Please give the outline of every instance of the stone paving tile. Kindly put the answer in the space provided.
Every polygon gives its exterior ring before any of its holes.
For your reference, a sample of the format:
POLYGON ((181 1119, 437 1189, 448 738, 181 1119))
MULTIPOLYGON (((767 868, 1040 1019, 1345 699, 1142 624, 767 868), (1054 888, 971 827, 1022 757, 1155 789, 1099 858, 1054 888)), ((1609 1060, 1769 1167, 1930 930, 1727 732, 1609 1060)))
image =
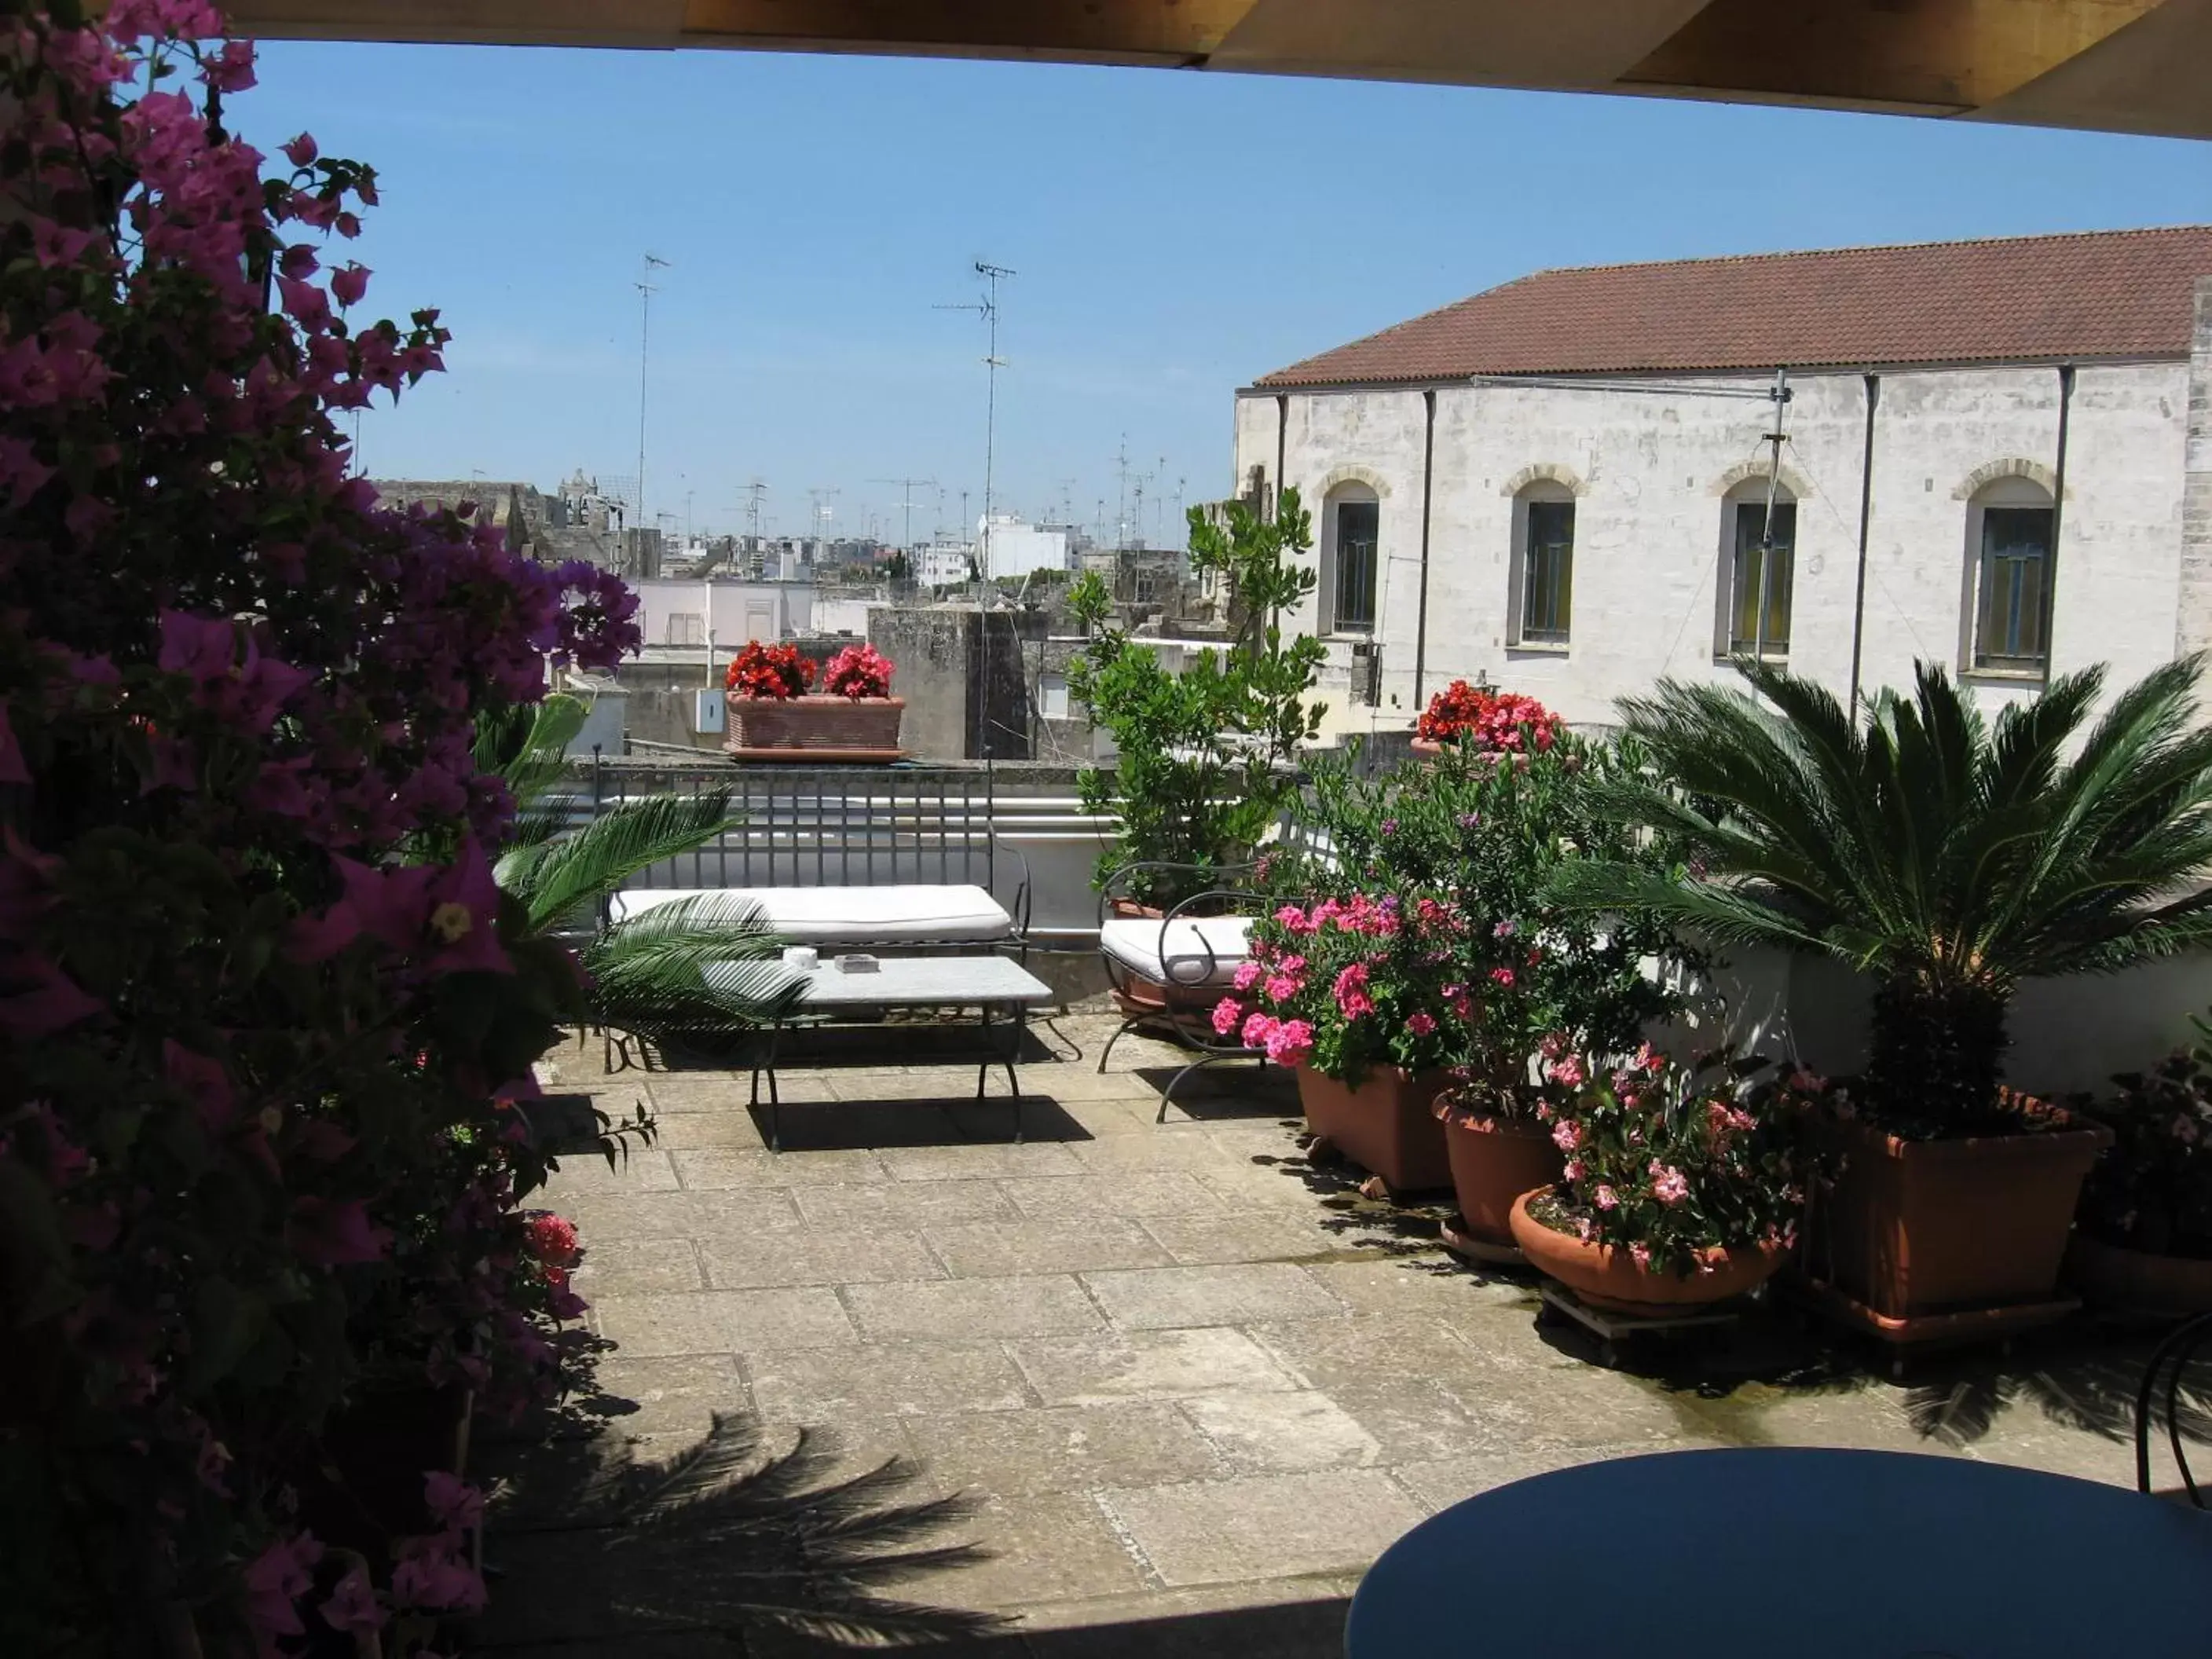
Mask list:
POLYGON ((1097 1503, 1086 1495, 1044 1492, 1026 1498, 994 1498, 951 1534, 971 1539, 993 1554, 981 1564, 915 1578, 902 1586, 899 1593, 935 1603, 996 1610, 1079 1597, 1100 1597, 1139 1591, 1146 1586, 1142 1569, 1097 1503))
POLYGON ((872 1340, 922 1338, 955 1333, 964 1338, 1019 1338, 1102 1330, 1105 1322, 1074 1276, 1032 1274, 1009 1277, 848 1285, 840 1293, 862 1333, 872 1340))
POLYGON ((625 1350, 599 1358, 592 1373, 592 1389, 580 1398, 578 1408, 617 1434, 642 1436, 702 1435, 708 1430, 713 1413, 745 1410, 750 1402, 736 1360, 729 1354, 696 1355, 653 1358, 633 1357, 625 1350))
POLYGON ((1202 1214, 1218 1212, 1220 1199, 1187 1171, 1133 1171, 1114 1176, 1072 1175, 1006 1181, 1003 1188, 1026 1216, 1048 1219, 1060 1215, 1108 1215, 1141 1218, 1153 1215, 1202 1214))
POLYGON ((1196 1177, 1228 1207, 1237 1209, 1290 1207, 1310 1209, 1320 1194, 1345 1189, 1345 1182, 1334 1172, 1317 1170, 1300 1158, 1270 1164, 1230 1159, 1224 1169, 1204 1171, 1196 1177))
POLYGON ((1537 1301, 1534 1291, 1504 1280, 1485 1285, 1440 1252, 1377 1261, 1315 1265, 1308 1269, 1315 1279, 1355 1311, 1434 1317, 1454 1325, 1495 1325, 1504 1319, 1523 1329, 1530 1326, 1537 1301))
POLYGON ((704 1193, 650 1193, 630 1195, 591 1193, 570 1194, 564 1187, 565 1173, 549 1184, 543 1202, 556 1208, 575 1224, 587 1249, 613 1240, 686 1237, 712 1235, 720 1231, 798 1223, 800 1215, 786 1191, 762 1188, 704 1193))
MULTIPOLYGON (((672 1115, 744 1112, 751 1098, 750 1076, 706 1075, 680 1073, 655 1074, 644 1083, 642 1092, 656 1112, 672 1115)), ((830 1102, 836 1097, 826 1081, 817 1076, 779 1072, 778 1093, 783 1103, 794 1104, 830 1102)), ((619 1086, 610 1092, 620 1095, 619 1086)))
POLYGON ((611 1169, 605 1158, 594 1153, 575 1153, 562 1157, 557 1179, 563 1193, 603 1193, 629 1194, 677 1190, 680 1184, 669 1152, 653 1147, 630 1146, 626 1156, 618 1153, 616 1166, 611 1169))
POLYGON ((654 1120, 656 1147, 666 1152, 713 1149, 762 1149, 767 1146, 763 1128, 740 1104, 724 1109, 665 1113, 656 1110, 654 1120))
POLYGON ((1004 1140, 955 1146, 918 1146, 882 1148, 878 1155, 895 1179, 905 1182, 933 1182, 951 1179, 994 1177, 1048 1178, 1079 1174, 1082 1168, 1065 1145, 1052 1141, 1025 1140, 1020 1143, 1004 1140))
POLYGON ((883 1227, 911 1228, 977 1220, 1014 1221, 1021 1215, 995 1182, 981 1179, 950 1179, 939 1181, 811 1185, 793 1189, 792 1196, 800 1213, 817 1226, 847 1228, 863 1237, 883 1227))
POLYGON ((1161 1400, 1231 1389, 1290 1389, 1301 1385, 1242 1333, 1224 1327, 1191 1330, 1142 1331, 1011 1342, 1006 1350, 1047 1405, 1095 1405, 1135 1400, 1161 1400))
POLYGON ((1105 1269, 1171 1265, 1172 1258, 1139 1223, 1124 1218, 1069 1216, 1056 1220, 974 1221, 925 1225, 921 1233, 933 1252, 954 1275, 965 1278, 1023 1273, 1067 1273, 1086 1268, 1105 1269))
POLYGON ((1156 1136, 1116 1135, 1070 1145, 1069 1149, 1085 1172, 1107 1175, 1137 1170, 1180 1170, 1193 1173, 1232 1173, 1240 1167, 1241 1159, 1200 1133, 1164 1131, 1156 1136))
POLYGON ((858 1350, 766 1351, 744 1356, 756 1404, 765 1418, 801 1424, 830 1417, 843 1419, 868 1416, 937 1415, 972 1411, 1012 1411, 1036 1404, 1019 1370, 1000 1343, 986 1341, 872 1342, 858 1350))
POLYGON ((708 1284, 715 1289, 731 1290, 775 1286, 854 1284, 872 1281, 943 1278, 943 1270, 917 1233, 872 1228, 862 1235, 853 1230, 801 1226, 719 1234, 697 1243, 708 1284))
POLYGON ((597 1329, 631 1357, 742 1352, 756 1347, 798 1348, 853 1346, 860 1340, 835 1292, 827 1287, 732 1291, 602 1297, 594 1303, 592 1314, 597 1329))
POLYGON ((1229 1468, 1212 1443, 1169 1402, 1139 1401, 1116 1405, 965 1413, 950 1417, 914 1417, 904 1420, 908 1437, 940 1485, 1007 1497, 1088 1490, 1102 1486, 1170 1484, 1223 1475, 1229 1468))
MULTIPOLYGON (((908 1102, 946 1103, 972 1101, 975 1096, 978 1067, 972 1065, 962 1066, 928 1066, 893 1072, 841 1069, 822 1073, 841 1101, 857 1103, 908 1102)), ((1004 1096, 1007 1091, 1002 1066, 987 1083, 987 1095, 1004 1096)))
POLYGON ((1318 1389, 1286 1392, 1241 1391, 1194 1397, 1179 1402, 1179 1408, 1219 1449, 1237 1474, 1292 1473, 1375 1464, 1382 1455, 1379 1443, 1358 1420, 1318 1389))
MULTIPOLYGON (((1328 1229, 1321 1214, 1305 1216, 1286 1210, 1222 1215, 1148 1217, 1141 1222, 1145 1230, 1180 1265, 1201 1265, 1316 1258, 1341 1247, 1339 1240, 1328 1229)), ((1100 1262, 1100 1267, 1119 1265, 1100 1262)))
POLYGON ((743 1188, 789 1188, 806 1184, 862 1182, 890 1179, 875 1151, 864 1148, 773 1152, 763 1150, 704 1150, 667 1153, 687 1190, 703 1191, 743 1188))
POLYGON ((699 1290, 703 1285, 697 1255, 690 1240, 683 1237, 641 1239, 605 1238, 593 1234, 574 1276, 576 1291, 589 1302, 611 1295, 699 1290))
POLYGON ((1425 1512, 1407 1494, 1376 1469, 1343 1469, 1320 1473, 1271 1475, 1146 1489, 1114 1489, 1101 1495, 1103 1502, 1167 1585, 1180 1586, 1291 1574, 1362 1571, 1387 1547, 1422 1519, 1425 1512))
POLYGON ((1478 1401, 1455 1396, 1431 1378, 1379 1370, 1370 1380, 1329 1389, 1328 1396, 1376 1442, 1384 1464, 1451 1457, 1467 1453, 1500 1451, 1524 1443, 1534 1419, 1526 1403, 1501 1401, 1485 1396, 1478 1401))
POLYGON ((1437 1385, 1471 1415, 1496 1416, 1517 1424, 1528 1443, 1587 1446, 1644 1442, 1655 1449, 1669 1442, 1707 1443, 1714 1437, 1704 1431, 1693 1398, 1669 1393, 1654 1381, 1567 1359, 1549 1365, 1473 1367, 1435 1378, 1437 1385))
POLYGON ((1390 1378, 1429 1378, 1485 1369, 1488 1363, 1469 1342, 1440 1321, 1390 1314, 1354 1313, 1340 1318, 1253 1323, 1247 1333, 1282 1366, 1312 1386, 1328 1390, 1390 1378))
POLYGON ((1250 1322, 1342 1316, 1346 1309, 1298 1267, 1285 1263, 1259 1263, 1085 1273, 1085 1285, 1117 1325, 1133 1329, 1158 1329, 1239 1324, 1250 1322))

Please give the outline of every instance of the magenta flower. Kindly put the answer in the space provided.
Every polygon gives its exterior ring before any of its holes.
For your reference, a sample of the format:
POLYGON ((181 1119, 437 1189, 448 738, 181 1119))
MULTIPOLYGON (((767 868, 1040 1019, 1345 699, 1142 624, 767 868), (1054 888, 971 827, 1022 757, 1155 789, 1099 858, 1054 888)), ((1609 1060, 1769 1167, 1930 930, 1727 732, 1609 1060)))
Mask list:
POLYGON ((295 1200, 287 1238, 301 1259, 315 1265, 333 1266, 381 1260, 392 1243, 392 1232, 371 1222, 362 1200, 332 1200, 310 1195, 295 1200))
POLYGON ((1225 1036, 1237 1029, 1244 1016, 1243 1006, 1234 997, 1224 997, 1216 1006, 1212 1017, 1212 1027, 1217 1034, 1225 1036))
POLYGON ((1682 1172, 1677 1168, 1662 1164, 1655 1158, 1650 1165, 1650 1173, 1654 1176, 1653 1193, 1660 1202, 1671 1206, 1684 1201, 1689 1195, 1688 1183, 1682 1172))
POLYGON ((459 1537, 451 1534, 404 1540, 399 1547, 402 1557, 392 1574, 392 1592, 394 1601, 403 1607, 465 1612, 480 1611, 488 1599, 481 1577, 459 1553, 459 1537))
POLYGON ((1580 1057, 1570 1053, 1547 1062, 1543 1068, 1546 1077, 1566 1088, 1577 1088, 1587 1080, 1588 1073, 1580 1057))
POLYGON ((362 1564, 356 1563, 345 1572, 318 1609, 319 1618, 333 1630, 356 1634, 377 1631, 386 1622, 386 1616, 380 1607, 362 1564))
POLYGON ((1437 1030, 1437 1020, 1425 1011, 1416 1012, 1408 1018, 1407 1024, 1407 1031, 1416 1036, 1426 1036, 1437 1030))
POLYGON ((1491 969, 1488 977, 1495 983, 1503 988, 1510 988, 1515 985, 1516 978, 1514 969, 1505 967, 1498 967, 1491 969))
POLYGON ((248 1621, 262 1637, 303 1634, 305 1629, 294 1602, 313 1586, 313 1568, 323 1554, 323 1547, 309 1533, 273 1542, 243 1571, 248 1621))
POLYGON ((1249 993, 1263 976, 1265 970, 1258 961, 1248 960, 1239 963, 1233 975, 1231 981, 1233 988, 1239 993, 1249 993))
POLYGON ((483 1518, 483 1498, 478 1488, 445 1471, 429 1471, 425 1474, 425 1498, 429 1513, 442 1529, 465 1531, 481 1527, 483 1518))
POLYGON ((1562 1119, 1553 1127, 1552 1138, 1557 1146, 1564 1152, 1571 1153, 1577 1150, 1583 1139, 1583 1133, 1579 1125, 1572 1120, 1562 1119))
POLYGON ((1569 1158, 1563 1166, 1563 1178, 1569 1182, 1580 1182, 1586 1173, 1586 1167, 1580 1158, 1569 1158))
POLYGON ((1601 1183, 1595 1188, 1592 1200, 1599 1210, 1610 1212, 1618 1206, 1619 1200, 1614 1189, 1607 1184, 1601 1183))
POLYGON ((1630 1245, 1630 1254, 1637 1267, 1641 1270, 1648 1272, 1650 1267, 1651 1253, 1648 1245, 1638 1241, 1630 1245))
POLYGON ((1517 930, 1516 922, 1509 919, 1496 922, 1492 931, 1494 938, 1504 939, 1514 936, 1517 930))
POLYGON ((1303 988, 1303 981, 1288 974, 1279 973, 1268 977, 1263 989, 1267 998, 1279 1005, 1289 1003, 1299 994, 1303 988))
POLYGON ((1266 1051, 1270 1060, 1286 1068, 1302 1065, 1311 1054, 1314 1044, 1313 1027, 1307 1021, 1293 1019, 1281 1022, 1268 1034, 1266 1042, 1266 1051))
POLYGON ((212 1133, 228 1126, 234 1115, 234 1098, 228 1074, 221 1061, 184 1048, 171 1039, 163 1040, 163 1066, 167 1080, 192 1100, 203 1126, 212 1133))
POLYGON ((1255 1012, 1245 1019, 1241 1032, 1241 1042, 1246 1049, 1264 1049, 1270 1036, 1278 1029, 1279 1023, 1273 1017, 1263 1012, 1255 1012))

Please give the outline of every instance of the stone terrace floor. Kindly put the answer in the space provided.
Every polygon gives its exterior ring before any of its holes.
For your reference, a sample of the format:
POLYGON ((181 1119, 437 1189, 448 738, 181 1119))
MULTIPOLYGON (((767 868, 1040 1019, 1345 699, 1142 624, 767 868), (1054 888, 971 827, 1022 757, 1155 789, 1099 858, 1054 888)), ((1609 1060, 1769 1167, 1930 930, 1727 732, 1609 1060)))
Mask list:
MULTIPOLYGON (((756 1414, 769 1443, 826 1430, 854 1469, 898 1455, 921 1465, 915 1492, 972 1492, 981 1508, 961 1530, 993 1553, 898 1587, 909 1600, 1012 1614, 1011 1635, 963 1650, 1066 1658, 1101 1653, 1312 1655, 1339 1653, 1344 1602, 1376 1554, 1428 1513, 1496 1485, 1572 1462, 1667 1449, 1776 1443, 1914 1449, 2017 1462, 2122 1484, 2133 1479, 2125 1413, 2147 1344, 2090 1328, 2051 1335, 2015 1356, 1941 1364, 1898 1385, 1868 1352, 1832 1348, 1778 1314, 1713 1352, 1656 1350, 1639 1372, 1601 1369, 1573 1335, 1537 1329, 1527 1279, 1478 1275, 1438 1248, 1435 1209, 1394 1209, 1300 1156, 1296 1096, 1281 1075, 1226 1069, 1188 1083, 1164 1124, 1152 1121, 1176 1052, 1127 1037, 1102 1077, 1094 1064, 1111 1018, 1064 1015, 1038 1035, 1081 1045, 1084 1059, 1024 1065, 1029 1139, 1012 1146, 1004 1097, 976 1104, 973 1066, 926 1064, 932 1030, 849 1032, 868 1064, 785 1071, 784 1152, 770 1152, 745 1104, 745 1074, 699 1070, 603 1073, 598 1045, 556 1051, 554 1087, 587 1091, 617 1116, 647 1103, 660 1136, 620 1170, 571 1157, 544 1201, 574 1220, 590 1252, 578 1280, 601 1339, 595 1396, 572 1417, 595 1456, 623 1443, 660 1457, 694 1440, 714 1411, 756 1414)), ((558 1513, 533 1512, 524 1478, 491 1534, 497 1582, 484 1650, 668 1659, 730 1649, 679 1633, 681 1586, 654 1616, 617 1607, 638 1559, 593 1556, 558 1513)), ((805 1647, 777 1638, 745 1644, 765 1654, 805 1647)))

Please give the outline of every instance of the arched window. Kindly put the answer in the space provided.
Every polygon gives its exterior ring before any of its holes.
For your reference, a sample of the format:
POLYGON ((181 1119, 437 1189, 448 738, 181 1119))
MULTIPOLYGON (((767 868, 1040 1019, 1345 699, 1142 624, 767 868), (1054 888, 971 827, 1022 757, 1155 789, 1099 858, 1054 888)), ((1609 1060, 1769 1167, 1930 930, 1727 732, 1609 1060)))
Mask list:
POLYGON ((1323 634, 1369 634, 1376 626, 1379 570, 1379 499, 1373 487, 1360 482, 1346 482, 1334 487, 1324 499, 1320 575, 1320 631, 1323 634))
POLYGON ((2006 476, 1982 485, 1969 501, 1966 527, 1971 629, 1969 663, 1972 669, 2000 672, 2041 672, 2046 665, 2051 568, 2056 515, 2051 495, 2041 483, 2026 476, 2006 476))
POLYGON ((1723 500, 1716 654, 1786 659, 1790 642, 1797 506, 1794 493, 1785 483, 1774 485, 1771 514, 1768 511, 1768 482, 1763 478, 1747 478, 1734 485, 1723 500))
POLYGON ((1571 640, 1576 509, 1575 494, 1570 484, 1543 477, 1524 485, 1515 494, 1510 580, 1510 643, 1540 647, 1565 646, 1571 640))

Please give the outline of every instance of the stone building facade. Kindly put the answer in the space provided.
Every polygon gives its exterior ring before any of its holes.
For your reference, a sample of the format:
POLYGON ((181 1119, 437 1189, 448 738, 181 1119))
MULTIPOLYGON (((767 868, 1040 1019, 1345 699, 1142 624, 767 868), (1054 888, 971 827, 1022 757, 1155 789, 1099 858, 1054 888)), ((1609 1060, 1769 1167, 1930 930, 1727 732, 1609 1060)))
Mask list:
POLYGON ((1334 730, 1402 729, 1427 696, 1455 678, 1476 678, 1537 696, 1579 724, 1609 722, 1618 697, 1647 691, 1658 678, 1723 679, 1730 653, 1758 649, 1847 696, 1910 683, 1916 660, 1944 663, 1995 703, 2089 663, 2110 663, 2117 683, 2212 641, 2212 227, 1545 271, 1268 375, 1237 398, 1237 489, 1271 502, 1287 483, 1312 512, 1322 588, 1298 624, 1328 641, 1328 725, 1334 730))

